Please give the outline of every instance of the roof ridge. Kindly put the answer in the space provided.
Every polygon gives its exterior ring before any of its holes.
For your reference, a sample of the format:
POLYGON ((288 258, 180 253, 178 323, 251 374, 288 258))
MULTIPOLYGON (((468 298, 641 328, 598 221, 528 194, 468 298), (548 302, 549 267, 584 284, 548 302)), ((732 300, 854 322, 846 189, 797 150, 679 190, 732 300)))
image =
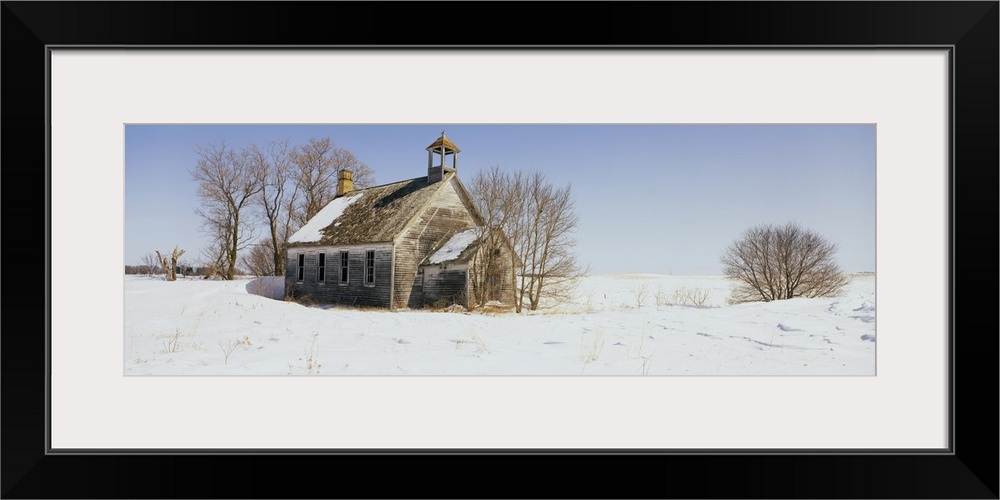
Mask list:
POLYGON ((350 192, 357 192, 362 191, 389 186, 396 184, 411 182, 416 180, 425 179, 429 176, 422 176, 420 177, 412 178, 383 184, 359 189, 356 189, 350 192))

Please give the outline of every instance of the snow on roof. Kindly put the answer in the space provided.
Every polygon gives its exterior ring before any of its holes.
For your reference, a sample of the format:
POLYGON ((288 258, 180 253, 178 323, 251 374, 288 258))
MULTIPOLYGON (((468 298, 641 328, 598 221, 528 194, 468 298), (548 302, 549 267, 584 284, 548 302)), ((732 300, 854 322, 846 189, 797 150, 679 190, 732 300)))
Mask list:
POLYGON ((319 211, 312 219, 289 238, 289 242, 293 243, 306 242, 315 242, 321 240, 323 236, 322 230, 327 227, 342 214, 346 208, 363 197, 364 192, 360 192, 355 195, 336 198, 319 211))
POLYGON ((435 264, 455 259, 477 239, 478 228, 472 228, 456 234, 450 239, 436 252, 428 259, 428 263, 435 264))

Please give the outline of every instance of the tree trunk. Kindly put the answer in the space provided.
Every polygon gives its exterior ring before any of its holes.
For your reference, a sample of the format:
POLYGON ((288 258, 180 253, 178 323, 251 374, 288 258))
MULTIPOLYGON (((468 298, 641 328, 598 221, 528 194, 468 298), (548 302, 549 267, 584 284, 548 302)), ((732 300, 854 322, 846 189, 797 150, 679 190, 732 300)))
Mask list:
POLYGON ((278 237, 277 229, 272 223, 271 228, 271 233, 274 267, 273 276, 282 276, 284 273, 284 258, 282 250, 282 246, 279 238, 278 237))
POLYGON ((175 246, 175 248, 172 254, 171 259, 170 276, 169 281, 176 281, 176 274, 179 258, 186 252, 183 250, 178 250, 178 247, 175 246))
POLYGON ((235 214, 234 220, 231 243, 228 253, 228 268, 226 274, 226 280, 233 280, 235 276, 235 271, 237 256, 239 245, 239 215, 235 214))
POLYGON ((157 258, 163 265, 165 273, 165 277, 167 281, 176 281, 176 272, 178 260, 185 252, 185 250, 180 250, 176 245, 170 257, 170 258, 162 256, 158 249, 156 252, 157 258))
POLYGON ((163 257, 158 250, 156 251, 158 260, 162 265, 164 270, 165 276, 166 281, 173 281, 169 259, 167 257, 163 257))

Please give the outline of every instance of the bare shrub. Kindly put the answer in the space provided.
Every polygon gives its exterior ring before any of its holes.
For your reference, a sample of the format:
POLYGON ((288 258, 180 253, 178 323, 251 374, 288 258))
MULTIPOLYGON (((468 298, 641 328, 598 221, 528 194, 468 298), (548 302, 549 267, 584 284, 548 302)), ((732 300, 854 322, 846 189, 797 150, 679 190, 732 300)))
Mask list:
POLYGON ((603 349, 605 342, 603 332, 598 329, 594 333, 589 342, 585 338, 581 347, 581 355, 583 362, 583 367, 581 372, 586 369, 587 365, 598 360, 603 349))
POLYGON ((318 361, 318 349, 317 344, 318 338, 318 334, 314 334, 310 343, 306 350, 305 355, 306 355, 305 360, 306 373, 309 375, 318 375, 319 371, 322 366, 318 361))
POLYGON ((482 337, 473 332, 472 337, 473 342, 476 344, 477 348, 476 354, 483 354, 481 353, 489 354, 492 352, 488 345, 482 337))
POLYGON ((670 304, 670 302, 665 291, 662 286, 658 286, 655 292, 654 297, 657 307, 665 306, 670 304))
POLYGON ((166 354, 173 353, 180 351, 183 345, 181 342, 181 331, 176 328, 174 333, 167 336, 167 339, 163 342, 162 347, 162 353, 166 354))
POLYGON ((744 231, 741 238, 730 245, 722 254, 721 261, 724 267, 724 274, 735 283, 728 302, 735 303, 781 300, 799 297, 827 297, 839 295, 848 283, 847 278, 835 261, 836 245, 816 233, 790 222, 782 226, 764 224, 755 226, 744 231))
POLYGON ((220 342, 220 347, 224 355, 224 364, 228 365, 228 360, 230 356, 236 347, 240 345, 240 340, 228 340, 220 342))
POLYGON ((476 312, 487 314, 493 314, 512 311, 513 306, 508 305, 498 301, 490 301, 485 304, 476 308, 476 312))
POLYGON ((642 362, 641 363, 641 375, 647 375, 648 373, 652 358, 655 353, 641 357, 642 362))
POLYGON ((644 283, 635 288, 631 290, 633 297, 635 298, 637 307, 641 308, 649 294, 649 288, 647 284, 644 283))
POLYGON ((704 307, 710 295, 710 291, 708 289, 700 288, 691 288, 681 287, 674 290, 673 295, 673 304, 694 306, 695 307, 704 307))
POLYGON ((689 290, 689 296, 688 300, 690 304, 696 307, 704 307, 710 295, 709 290, 702 288, 697 288, 689 290))
POLYGON ((265 239, 251 246, 249 250, 242 258, 242 263, 248 273, 254 276, 268 276, 275 275, 275 266, 273 256, 274 252, 271 240, 265 239))
POLYGON ((155 273, 159 272, 159 269, 161 261, 154 253, 148 253, 144 255, 141 261, 141 271, 145 274, 151 277, 155 273))

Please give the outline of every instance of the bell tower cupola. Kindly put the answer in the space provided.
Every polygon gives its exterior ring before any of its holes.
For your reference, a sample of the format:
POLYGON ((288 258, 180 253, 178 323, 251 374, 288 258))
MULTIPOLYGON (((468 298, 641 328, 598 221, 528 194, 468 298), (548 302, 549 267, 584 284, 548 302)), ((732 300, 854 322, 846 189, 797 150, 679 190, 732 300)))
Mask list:
POLYGON ((425 149, 428 151, 428 183, 432 183, 440 181, 443 177, 444 172, 457 172, 457 156, 460 150, 452 141, 448 139, 442 130, 441 137, 425 149), (440 163, 435 166, 435 155, 440 155, 440 163), (451 156, 451 166, 446 165, 448 156, 451 156))

